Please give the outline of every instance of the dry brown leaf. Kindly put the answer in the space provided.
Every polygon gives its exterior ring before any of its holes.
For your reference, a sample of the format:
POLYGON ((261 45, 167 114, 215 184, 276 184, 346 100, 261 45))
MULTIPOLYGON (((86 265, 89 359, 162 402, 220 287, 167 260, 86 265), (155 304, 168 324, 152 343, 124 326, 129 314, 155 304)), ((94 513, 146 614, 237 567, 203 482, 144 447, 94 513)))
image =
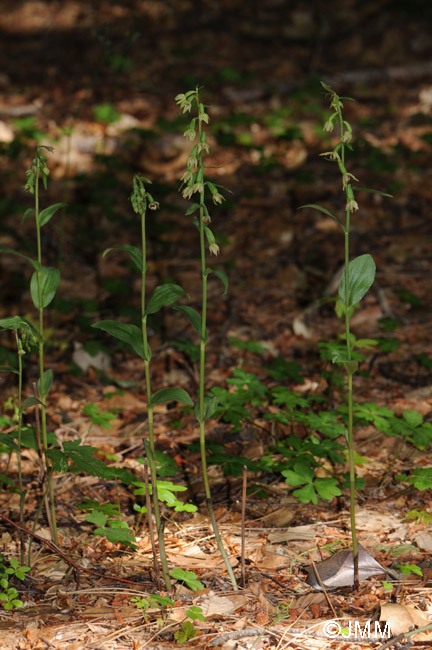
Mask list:
POLYGON ((420 549, 428 552, 432 552, 432 535, 424 530, 416 533, 413 538, 415 542, 420 549))
POLYGON ((405 606, 395 603, 385 603, 381 608, 380 621, 384 621, 388 622, 392 633, 396 635, 409 631, 414 625, 414 622, 410 613, 405 606))
POLYGON ((280 528, 286 527, 290 523, 294 517, 294 513, 292 508, 289 509, 285 508, 281 508, 272 512, 264 517, 263 518, 265 521, 267 526, 271 527, 280 528))
POLYGON ((409 613, 415 625, 419 628, 428 625, 431 621, 428 615, 428 613, 423 611, 412 605, 405 605, 405 607, 409 613))
MULTIPOLYGON (((203 615, 207 618, 224 616, 233 614, 240 604, 233 602, 232 598, 216 596, 209 596, 206 600, 202 601, 200 605, 203 615)), ((244 604, 248 600, 244 597, 244 604)))
POLYGON ((298 610, 302 610, 307 607, 308 607, 312 604, 317 604, 321 603, 325 601, 325 596, 323 592, 312 592, 299 597, 292 604, 292 608, 298 610))

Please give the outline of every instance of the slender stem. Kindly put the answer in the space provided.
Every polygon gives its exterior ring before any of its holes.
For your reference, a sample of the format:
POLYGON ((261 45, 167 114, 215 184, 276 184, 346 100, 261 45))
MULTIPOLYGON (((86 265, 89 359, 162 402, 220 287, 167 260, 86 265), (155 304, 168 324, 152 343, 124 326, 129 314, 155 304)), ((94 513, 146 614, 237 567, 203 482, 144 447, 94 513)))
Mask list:
MULTIPOLYGON (((355 510, 356 502, 355 479, 354 441, 353 432, 353 376, 354 370, 349 363, 346 365, 348 384, 348 436, 347 440, 349 467, 350 509, 350 523, 353 555, 354 573, 353 579, 354 589, 357 590, 359 582, 358 550, 356 528, 356 515, 355 510)), ((351 361, 350 315, 349 286, 349 245, 350 223, 350 210, 347 205, 344 233, 344 250, 345 266, 344 270, 345 278, 345 330, 347 359, 351 361)), ((342 168, 345 170, 345 159, 344 126, 341 108, 339 106, 338 113, 340 131, 342 168)))
MULTIPOLYGON (((214 511, 210 488, 207 466, 206 451, 205 420, 205 363, 206 357, 205 350, 207 342, 206 322, 207 316, 207 278, 205 244, 204 219, 205 214, 204 203, 204 192, 200 192, 200 218, 199 225, 202 291, 200 353, 199 374, 199 402, 200 448, 204 487, 206 498, 206 502, 213 530, 218 547, 223 559, 234 590, 238 589, 236 580, 221 538, 214 511)), ((202 155, 198 154, 198 168, 203 169, 202 155)), ((202 132, 201 120, 198 119, 199 139, 201 143, 201 130, 202 132)), ((199 107, 199 99, 197 94, 197 104, 199 107)))
POLYGON ((146 274, 147 270, 146 257, 146 208, 144 207, 141 212, 142 261, 141 296, 142 332, 143 345, 145 357, 144 364, 147 401, 149 446, 148 449, 148 462, 150 470, 152 487, 152 499, 159 545, 159 550, 162 569, 165 585, 168 591, 171 587, 171 583, 167 563, 164 539, 164 532, 161 518, 157 493, 157 480, 155 454, 153 417, 153 407, 151 403, 150 357, 150 349, 148 344, 147 329, 147 317, 145 313, 146 287, 146 274))
POLYGON ((39 154, 36 159, 35 198, 35 217, 37 241, 37 258, 39 266, 37 273, 39 325, 39 343, 38 347, 39 351, 39 395, 41 403, 41 425, 42 441, 45 457, 45 464, 47 472, 49 518, 52 538, 57 545, 58 540, 55 507, 55 501, 52 477, 52 470, 50 462, 46 455, 48 446, 47 437, 47 425, 46 402, 44 375, 44 313, 42 297, 41 264, 42 266, 41 240, 41 236, 39 220, 39 184, 40 162, 39 154))
POLYGON ((147 517, 152 550, 153 558, 154 569, 156 581, 158 588, 161 589, 160 576, 159 565, 158 567, 157 558, 156 547, 154 535, 152 518, 151 513, 151 503, 149 487, 149 481, 147 461, 144 464, 144 476, 146 491, 145 497, 147 510, 147 517))
MULTIPOLYGON (((17 459, 18 477, 19 487, 20 503, 19 520, 22 527, 24 524, 24 508, 25 492, 23 486, 21 456, 21 446, 22 424, 23 419, 22 402, 23 365, 22 360, 23 355, 25 354, 21 340, 16 331, 16 338, 18 354, 18 442, 17 459)), ((24 564, 24 537, 21 530, 20 532, 20 554, 21 564, 24 564)))

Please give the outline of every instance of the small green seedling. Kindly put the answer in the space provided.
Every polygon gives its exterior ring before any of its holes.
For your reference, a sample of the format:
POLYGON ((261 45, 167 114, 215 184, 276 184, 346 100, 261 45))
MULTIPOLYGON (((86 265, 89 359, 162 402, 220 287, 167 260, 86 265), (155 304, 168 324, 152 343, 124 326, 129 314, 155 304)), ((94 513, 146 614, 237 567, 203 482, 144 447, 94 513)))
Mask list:
POLYGON ((397 565, 397 567, 401 572, 402 574, 407 575, 414 575, 423 576, 423 574, 422 570, 419 566, 412 564, 406 564, 402 565, 397 565))
POLYGON ((193 591, 196 591, 204 588, 204 585, 198 580, 197 576, 194 572, 186 570, 179 568, 173 568, 170 572, 170 576, 175 579, 179 581, 184 583, 187 587, 193 591))
POLYGON ((203 611, 201 607, 195 606, 191 606, 186 612, 187 617, 191 619, 192 620, 199 620, 203 622, 206 620, 206 619, 202 612, 203 611))
POLYGON ((0 602, 6 610, 18 609, 23 607, 23 601, 19 597, 17 590, 9 585, 10 578, 16 578, 22 581, 24 581, 26 573, 30 571, 30 567, 19 564, 18 560, 15 558, 10 558, 8 568, 5 564, 3 556, 0 553, 0 602))
POLYGON ((415 519, 416 524, 423 524, 428 525, 432 523, 432 513, 422 510, 414 509, 405 514, 405 517, 415 519))
POLYGON ((180 645, 196 637, 197 635, 197 631, 192 621, 184 621, 182 624, 181 629, 176 631, 174 634, 174 638, 175 638, 178 645, 180 645))
POLYGON ((85 520, 97 527, 92 533, 97 536, 105 536, 108 541, 114 544, 121 543, 133 549, 137 549, 135 536, 126 523, 120 517, 119 505, 107 503, 103 504, 86 499, 84 503, 77 505, 78 509, 88 511, 85 520))
POLYGON ((84 415, 89 416, 92 424, 97 425, 103 428, 111 428, 111 423, 109 422, 113 420, 117 417, 113 413, 109 412, 101 412, 98 406, 94 404, 86 404, 82 411, 84 415))

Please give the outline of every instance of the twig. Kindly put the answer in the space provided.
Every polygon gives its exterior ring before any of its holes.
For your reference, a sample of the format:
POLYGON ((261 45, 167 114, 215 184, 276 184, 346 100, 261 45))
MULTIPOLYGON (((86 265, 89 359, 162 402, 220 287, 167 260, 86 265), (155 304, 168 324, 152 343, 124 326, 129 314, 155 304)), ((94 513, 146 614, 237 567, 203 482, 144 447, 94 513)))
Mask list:
POLYGON ((246 583, 245 566, 245 527, 246 505, 247 474, 247 467, 243 465, 243 477, 242 494, 241 517, 241 583, 244 588, 246 583))
POLYGON ((329 596, 321 579, 318 572, 315 561, 311 558, 313 569, 316 577, 318 581, 325 596, 327 602, 331 610, 334 617, 334 618, 338 618, 337 615, 336 611, 335 611, 331 602, 329 596))

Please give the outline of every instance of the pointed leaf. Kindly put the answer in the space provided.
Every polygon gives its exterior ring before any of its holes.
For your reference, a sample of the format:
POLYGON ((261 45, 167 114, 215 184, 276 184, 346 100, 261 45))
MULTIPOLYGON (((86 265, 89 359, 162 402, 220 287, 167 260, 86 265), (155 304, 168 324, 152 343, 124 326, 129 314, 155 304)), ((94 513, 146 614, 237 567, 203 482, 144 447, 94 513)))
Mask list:
MULTIPOLYGON (((206 396, 204 399, 204 421, 213 417, 218 409, 219 403, 219 396, 206 396)), ((199 423, 200 420, 200 405, 198 401, 195 405, 194 412, 199 423)))
POLYGON ((175 387, 158 390, 151 397, 150 401, 150 405, 165 403, 171 401, 177 401, 188 405, 193 407, 193 403, 190 397, 186 391, 180 388, 173 388, 175 387))
POLYGON ((8 248, 2 248, 4 249, 0 249, 0 253, 9 253, 14 255, 25 259, 37 270, 40 266, 37 260, 35 260, 12 249, 8 248))
POLYGON ((141 330, 136 325, 122 323, 110 320, 104 320, 92 324, 92 327, 105 331, 115 338, 129 344, 138 355, 143 359, 147 360, 144 349, 141 330))
POLYGON ((22 406, 22 410, 26 410, 28 408, 42 403, 40 400, 35 397, 29 397, 23 402, 22 406))
POLYGON ((179 285, 173 284, 165 284, 156 287, 146 306, 145 314, 149 314, 156 313, 161 307, 171 305, 182 296, 185 292, 179 285))
POLYGON ((225 272, 219 269, 210 268, 211 272, 221 281, 224 287, 224 291, 223 295, 226 295, 228 290, 228 278, 225 272))
POLYGON ((19 373, 20 372, 16 369, 10 366, 0 366, 0 372, 12 372, 18 375, 19 373))
POLYGON ((41 227, 46 224, 50 220, 57 210, 66 206, 66 204, 62 203, 56 203, 46 208, 39 213, 39 226, 41 227))
POLYGON ((201 207, 200 204, 196 203, 192 203, 188 209, 185 214, 185 216, 188 216, 194 213, 201 207))
MULTIPOLYGON (((52 386, 53 380, 53 373, 51 369, 49 369, 44 372, 44 396, 47 396, 52 386)), ((40 397, 41 395, 41 383, 40 378, 37 383, 37 391, 39 395, 40 397)))
POLYGON ((341 227, 345 232, 345 227, 344 225, 338 217, 333 212, 326 208, 322 206, 315 204, 306 204, 301 206, 297 209, 310 208, 312 208, 317 210, 329 216, 335 220, 341 227))
POLYGON ((348 302, 346 304, 345 287, 345 273, 343 273, 339 287, 339 296, 342 302, 346 306, 356 305, 363 297, 372 285, 374 281, 376 267, 372 256, 367 253, 356 258, 349 263, 348 272, 349 279, 348 302))
POLYGON ((34 212, 34 209, 32 208, 28 208, 24 213, 24 214, 21 220, 21 224, 25 223, 24 222, 27 218, 29 216, 34 212))
POLYGON ((138 270, 142 273, 143 267, 143 261, 142 252, 137 248, 133 246, 127 245, 120 246, 111 248, 107 248, 103 253, 103 258, 109 253, 114 250, 125 250, 134 263, 138 270))
POLYGON ((0 434, 0 443, 12 449, 19 451, 19 446, 6 434, 0 434))
POLYGON ((35 327, 27 320, 19 316, 15 316, 11 317, 0 319, 0 328, 14 330, 14 331, 21 330, 28 330, 37 338, 39 338, 39 335, 35 327))
MULTIPOLYGON (((202 320, 200 314, 196 310, 191 307, 187 306, 175 306, 172 308, 185 315, 191 324, 193 328, 200 337, 201 339, 202 333, 201 335, 202 327, 202 320)), ((205 335, 204 341, 207 337, 207 333, 205 335)))
MULTIPOLYGON (((46 307, 50 304, 54 297, 60 281, 60 273, 58 269, 51 267, 41 267, 40 274, 42 308, 46 307)), ((38 274, 36 270, 32 276, 30 284, 30 290, 32 299, 35 306, 38 310, 40 307, 39 301, 38 280, 38 274)))
POLYGON ((393 198, 393 195, 378 190, 366 188, 354 187, 353 188, 354 191, 362 191, 364 192, 377 194, 384 197, 393 198))

